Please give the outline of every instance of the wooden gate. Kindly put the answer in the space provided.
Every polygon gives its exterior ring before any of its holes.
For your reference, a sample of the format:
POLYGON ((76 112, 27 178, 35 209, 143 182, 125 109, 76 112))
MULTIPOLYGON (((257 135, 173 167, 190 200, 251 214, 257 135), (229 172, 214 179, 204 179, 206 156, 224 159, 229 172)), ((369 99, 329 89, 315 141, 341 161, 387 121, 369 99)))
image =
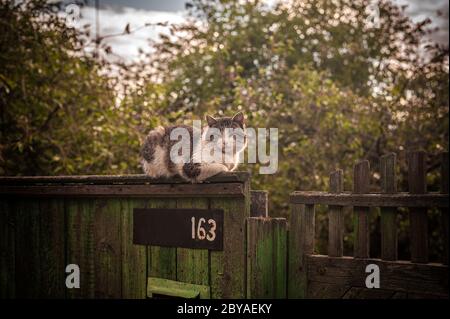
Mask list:
POLYGON ((382 192, 369 193, 371 171, 369 161, 363 161, 355 165, 353 175, 353 192, 345 192, 343 186, 343 172, 338 170, 330 174, 330 192, 294 192, 289 196, 292 209, 289 219, 267 217, 267 191, 250 191, 248 173, 236 173, 215 177, 202 184, 191 184, 178 180, 152 180, 144 176, 0 177, 0 298, 141 298, 163 296, 197 298, 448 298, 448 152, 442 155, 440 192, 426 193, 426 154, 421 152, 410 153, 408 160, 409 193, 397 191, 395 153, 383 156, 380 162, 382 192), (133 244, 133 208, 187 208, 223 210, 223 250, 218 251, 177 247, 147 246, 133 244), (441 210, 442 241, 445 245, 441 263, 430 263, 428 257, 429 230, 427 213, 432 207, 441 210), (411 257, 409 261, 399 261, 397 254, 397 207, 408 208, 410 227, 411 257), (317 205, 328 205, 328 255, 314 254, 315 224, 315 209, 317 205), (370 209, 380 207, 381 259, 369 258, 370 209), (354 235, 353 257, 344 256, 344 207, 353 207, 354 235), (81 271, 81 289, 66 289, 64 268, 69 264, 78 264, 81 271), (371 289, 366 287, 366 266, 377 265, 380 272, 380 287, 371 289))
POLYGON ((202 184, 189 184, 178 179, 164 180, 152 180, 142 175, 120 176, 19 177, 0 177, 0 298, 144 298, 155 295, 176 297, 225 298, 245 298, 245 218, 250 215, 249 175, 245 172, 215 177, 202 184), (207 208, 223 210, 223 251, 214 251, 174 247, 146 246, 133 244, 133 208, 207 208), (67 264, 78 264, 81 274, 80 289, 67 289, 65 284, 66 276, 65 269, 67 264))
POLYGON ((426 154, 422 152, 415 152, 408 155, 408 175, 409 193, 397 192, 396 169, 396 154, 389 154, 382 157, 380 163, 382 193, 369 193, 370 170, 369 161, 358 162, 354 167, 353 176, 353 192, 343 192, 343 170, 337 170, 330 175, 330 192, 292 192, 290 199, 292 209, 289 224, 288 274, 287 289, 288 298, 448 298, 448 153, 442 154, 441 177, 441 193, 427 193, 426 171, 426 154), (442 239, 445 245, 441 263, 429 263, 428 254, 428 244, 429 234, 427 210, 436 206, 441 212, 442 239), (409 212, 411 255, 410 261, 399 261, 397 257, 397 207, 407 207, 409 212), (314 255, 315 221, 315 205, 328 205, 328 255, 314 255), (381 259, 369 258, 369 213, 371 207, 381 207, 381 259), (344 206, 353 206, 354 236, 354 252, 352 257, 343 256, 344 206), (367 289, 365 282, 367 277, 366 266, 370 264, 378 265, 380 272, 380 288, 367 289))

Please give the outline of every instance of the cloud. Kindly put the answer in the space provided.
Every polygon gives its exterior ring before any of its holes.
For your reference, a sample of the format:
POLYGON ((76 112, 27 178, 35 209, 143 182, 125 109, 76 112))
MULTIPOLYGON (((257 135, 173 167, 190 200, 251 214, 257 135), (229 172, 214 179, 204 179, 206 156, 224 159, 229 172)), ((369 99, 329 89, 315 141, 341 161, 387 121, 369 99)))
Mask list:
POLYGON ((430 18, 432 22, 431 27, 439 27, 439 31, 435 33, 431 36, 431 39, 441 44, 448 45, 449 41, 449 2, 445 0, 394 0, 393 2, 399 5, 407 5, 405 12, 407 16, 408 16, 415 22, 423 21, 427 18, 430 18), (437 13, 439 10, 442 14, 442 16, 438 16, 437 13))
MULTIPOLYGON (((159 7, 147 2, 148 6, 143 4, 146 2, 133 2, 133 7, 122 6, 122 2, 112 0, 103 4, 99 11, 100 31, 100 35, 117 34, 122 32, 129 22, 131 30, 141 27, 148 23, 166 22, 179 24, 186 20, 186 11, 159 11, 159 7), (158 10, 147 10, 151 7, 158 10)), ((449 8, 449 1, 441 0, 395 0, 393 2, 399 5, 408 5, 405 12, 413 21, 417 22, 428 18, 432 18, 432 26, 436 26, 441 29, 432 36, 432 40, 448 46, 449 28, 448 16, 449 8), (436 14, 439 9, 444 15, 440 17, 436 14)), ((160 33, 167 34, 169 28, 158 26, 150 26, 131 34, 107 39, 104 40, 112 47, 113 53, 128 61, 138 57, 139 47, 145 52, 151 52, 151 47, 148 42, 148 39, 157 40, 160 33)), ((86 6, 81 9, 82 18, 80 24, 90 23, 95 33, 95 8, 91 6, 86 6)), ((265 0, 270 5, 276 0, 265 0)), ((178 5, 181 6, 181 0, 178 0, 178 5)))
MULTIPOLYGON (((100 36, 122 33, 129 22, 131 31, 143 27, 147 23, 154 24, 160 22, 165 22, 178 24, 185 21, 184 12, 175 12, 153 11, 125 7, 119 8, 107 7, 99 10, 99 32, 100 36)), ((104 42, 111 46, 113 53, 126 60, 131 60, 137 57, 139 53, 139 48, 148 53, 151 49, 147 39, 157 40, 160 33, 166 34, 169 32, 167 27, 161 26, 149 26, 128 34, 104 39, 104 42)), ((81 17, 79 25, 90 24, 93 36, 95 37, 96 23, 96 11, 94 7, 86 6, 81 9, 81 17)))

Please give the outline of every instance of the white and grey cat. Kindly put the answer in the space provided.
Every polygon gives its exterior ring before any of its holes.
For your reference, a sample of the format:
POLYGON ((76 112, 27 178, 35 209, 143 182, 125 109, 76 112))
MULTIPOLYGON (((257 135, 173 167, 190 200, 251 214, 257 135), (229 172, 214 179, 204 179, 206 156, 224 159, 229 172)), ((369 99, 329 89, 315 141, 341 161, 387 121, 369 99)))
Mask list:
POLYGON ((160 126, 151 131, 146 137, 141 150, 142 164, 145 174, 154 178, 163 177, 167 178, 177 176, 191 182, 201 182, 208 178, 223 172, 230 172, 235 170, 238 166, 239 154, 245 149, 246 145, 244 114, 240 112, 232 117, 215 118, 208 115, 206 116, 207 126, 204 127, 201 133, 202 137, 208 136, 208 129, 213 128, 220 131, 220 137, 214 143, 222 143, 222 151, 225 155, 225 142, 237 137, 229 135, 232 129, 243 132, 244 143, 236 143, 234 148, 232 149, 231 160, 224 160, 225 156, 221 156, 222 161, 207 162, 201 161, 199 163, 193 160, 193 156, 208 142, 206 138, 201 138, 201 143, 193 143, 193 127, 184 125, 179 125, 167 127, 160 126), (173 145, 179 141, 170 139, 171 132, 178 128, 184 128, 189 132, 191 153, 189 155, 190 161, 187 163, 175 163, 171 160, 170 151, 173 145))

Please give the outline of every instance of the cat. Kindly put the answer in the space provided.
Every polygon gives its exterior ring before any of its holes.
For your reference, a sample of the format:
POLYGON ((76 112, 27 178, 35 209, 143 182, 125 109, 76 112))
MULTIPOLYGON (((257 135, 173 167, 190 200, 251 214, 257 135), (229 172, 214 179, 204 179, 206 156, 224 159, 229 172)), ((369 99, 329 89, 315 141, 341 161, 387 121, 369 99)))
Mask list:
POLYGON ((187 181, 194 183, 202 182, 208 178, 223 172, 230 172, 237 169, 240 153, 243 152, 247 144, 247 138, 245 132, 244 114, 240 112, 232 117, 215 118, 208 115, 205 117, 207 124, 200 133, 196 131, 195 127, 180 125, 164 127, 160 126, 149 132, 145 139, 141 149, 141 163, 145 174, 153 178, 168 178, 178 176, 187 181), (184 129, 188 132, 190 139, 190 148, 189 159, 184 163, 178 163, 172 160, 170 153, 172 148, 179 140, 171 140, 171 133, 180 128, 184 129), (206 147, 207 143, 211 143, 215 147, 221 147, 222 154, 218 153, 221 159, 217 161, 204 161, 204 157, 200 156, 202 148, 206 147), (232 141, 235 143, 231 151, 225 147, 227 141, 232 141), (198 134, 201 138, 197 144, 194 140, 194 132, 198 134), (218 133, 216 135, 217 139, 210 139, 214 132, 218 133))

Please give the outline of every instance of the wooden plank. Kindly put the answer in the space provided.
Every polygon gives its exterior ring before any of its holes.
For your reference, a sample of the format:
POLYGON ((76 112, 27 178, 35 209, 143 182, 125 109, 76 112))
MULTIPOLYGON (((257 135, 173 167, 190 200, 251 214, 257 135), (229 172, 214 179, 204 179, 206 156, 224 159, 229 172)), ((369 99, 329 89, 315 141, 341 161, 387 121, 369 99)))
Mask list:
POLYGON ((15 262, 16 298, 41 298, 42 277, 40 263, 40 253, 41 249, 40 242, 39 203, 33 199, 24 198, 19 201, 15 202, 13 208, 16 212, 15 231, 15 245, 16 257, 15 262))
MULTIPOLYGON (((330 205, 328 212, 328 218, 329 224, 328 228, 329 232, 328 241, 328 255, 337 257, 343 255, 343 243, 344 221, 344 215, 342 206, 338 206, 330 205)), ((337 170, 330 174, 330 193, 339 193, 343 191, 343 170, 337 170)))
POLYGON ((129 299, 142 299, 146 297, 147 267, 147 250, 145 246, 137 245, 133 244, 133 207, 139 207, 142 201, 133 199, 123 199, 120 202, 121 207, 122 231, 121 237, 122 241, 122 298, 129 299))
POLYGON ((282 218, 269 218, 251 217, 247 219, 247 298, 259 299, 262 298, 286 298, 286 276, 285 272, 286 266, 286 220, 282 218))
MULTIPOLYGON (((397 260, 398 241, 397 240, 397 207, 382 207, 381 210, 380 224, 381 232, 381 258, 385 260, 397 260)), ((397 189, 396 172, 396 153, 391 153, 381 157, 380 163, 381 179, 382 191, 385 193, 396 193, 397 189)))
POLYGON ((315 224, 315 209, 314 205, 306 205, 292 204, 289 219, 289 231, 288 254, 288 298, 293 299, 302 298, 306 298, 307 292, 307 270, 305 257, 309 254, 313 254, 314 250, 315 224))
MULTIPOLYGON (((177 279, 177 270, 176 266, 177 260, 176 261, 177 255, 176 248, 170 247, 148 246, 147 254, 148 258, 148 268, 147 272, 148 276, 161 278, 175 280, 177 279)), ((160 199, 154 199, 148 200, 146 206, 141 208, 176 208, 176 199, 160 199)))
POLYGON ((378 259, 366 259, 347 257, 332 257, 320 255, 309 255, 307 258, 309 283, 312 287, 318 283, 332 285, 339 287, 358 287, 366 289, 365 281, 368 274, 365 271, 367 264, 376 264, 380 270, 380 289, 396 291, 408 293, 423 293, 432 295, 438 297, 448 297, 448 267, 440 264, 420 264, 403 261, 386 261, 378 259))
MULTIPOLYGON (((409 212, 410 220, 411 255, 411 261, 415 262, 426 263, 428 262, 428 227, 427 208, 411 208, 409 212)), ((417 194, 421 194, 426 193, 426 153, 422 151, 412 152, 408 154, 408 184, 410 193, 417 194)))
POLYGON ((95 251, 94 258, 95 280, 95 298, 121 298, 122 282, 121 278, 122 270, 122 240, 121 235, 122 231, 121 226, 121 199, 112 199, 104 200, 95 200, 93 209, 94 231, 94 243, 95 251))
POLYGON ((392 291, 384 289, 369 289, 357 287, 351 287, 342 297, 342 299, 390 299, 396 293, 392 291))
POLYGON ((151 298, 155 295, 159 295, 176 297, 181 298, 191 298, 210 299, 210 287, 206 285, 202 285, 192 284, 182 282, 159 278, 149 277, 147 287, 147 296, 151 298))
MULTIPOLYGON (((176 265, 177 269, 177 280, 183 282, 194 284, 205 285, 209 285, 209 254, 207 249, 195 249, 183 248, 177 247, 177 261, 176 265)), ((177 208, 198 208, 205 209, 209 207, 208 199, 194 199, 177 199, 176 204, 177 208)), ((187 217, 188 222, 191 217, 187 217)))
POLYGON ((39 201, 40 243, 40 264, 42 280, 41 285, 41 297, 46 298, 65 298, 66 292, 66 288, 65 284, 66 276, 65 269, 66 265, 65 254, 65 242, 66 238, 65 233, 65 215, 64 200, 60 199, 43 199, 39 201))
MULTIPOLYGON (((354 256, 360 258, 368 258, 369 256, 370 239, 369 216, 370 211, 369 207, 359 206, 354 206, 353 210, 354 212, 354 230, 355 234, 354 249, 354 256)), ((369 162, 366 160, 358 163, 354 166, 353 187, 354 187, 353 192, 358 194, 369 193, 370 175, 370 167, 369 162)))
POLYGON ((0 299, 7 299, 15 297, 15 231, 14 227, 15 223, 15 217, 16 211, 9 200, 4 199, 0 201, 0 299))
POLYGON ((351 287, 344 285, 340 285, 318 282, 312 282, 308 285, 307 298, 310 299, 338 299, 342 298, 345 294, 351 287))
MULTIPOLYGON (((144 184, 178 184, 182 183, 186 184, 187 182, 179 177, 155 179, 143 174, 135 174, 131 175, 95 175, 49 176, 4 176, 0 177, 0 185, 27 185, 50 184, 91 184, 108 185, 119 184, 123 185, 144 184)), ((248 182, 250 177, 249 172, 228 172, 216 175, 205 180, 204 183, 213 183, 248 182)))
POLYGON ((246 297, 246 278, 245 266, 246 268, 245 247, 246 243, 245 236, 245 219, 250 215, 250 195, 249 184, 244 187, 246 195, 244 199, 210 198, 210 204, 211 208, 218 208, 224 210, 224 251, 210 251, 210 272, 211 298, 220 299, 230 299, 228 298, 241 299, 246 297))
POLYGON ((251 193, 251 201, 250 216, 253 217, 268 217, 268 192, 263 190, 251 190, 250 195, 251 193))
POLYGON ((94 298, 94 238, 93 201, 91 200, 69 199, 65 201, 65 206, 67 225, 67 254, 66 264, 75 264, 79 266, 80 270, 80 288, 67 289, 66 294, 68 298, 84 299, 87 298, 94 298))
MULTIPOLYGON (((441 214, 442 236, 444 244, 443 258, 443 264, 448 265, 449 241, 449 213, 448 208, 441 208, 441 214)), ((449 153, 444 151, 441 155, 441 185, 440 190, 441 188, 441 193, 446 194, 448 197, 449 191, 449 153)))
POLYGON ((325 192, 311 191, 298 191, 291 193, 290 202, 294 204, 314 204, 327 205, 350 206, 384 207, 449 207, 449 200, 448 195, 436 193, 418 194, 399 193, 393 194, 374 193, 366 194, 352 194, 347 192, 338 194, 334 194, 325 192))
POLYGON ((77 197, 111 197, 115 198, 120 197, 180 197, 240 197, 244 196, 243 183, 223 183, 213 184, 203 183, 201 184, 159 184, 137 185, 43 185, 39 186, 33 185, 21 186, 0 186, 0 196, 17 197, 21 197, 25 196, 32 197, 68 197, 72 198, 77 197))

